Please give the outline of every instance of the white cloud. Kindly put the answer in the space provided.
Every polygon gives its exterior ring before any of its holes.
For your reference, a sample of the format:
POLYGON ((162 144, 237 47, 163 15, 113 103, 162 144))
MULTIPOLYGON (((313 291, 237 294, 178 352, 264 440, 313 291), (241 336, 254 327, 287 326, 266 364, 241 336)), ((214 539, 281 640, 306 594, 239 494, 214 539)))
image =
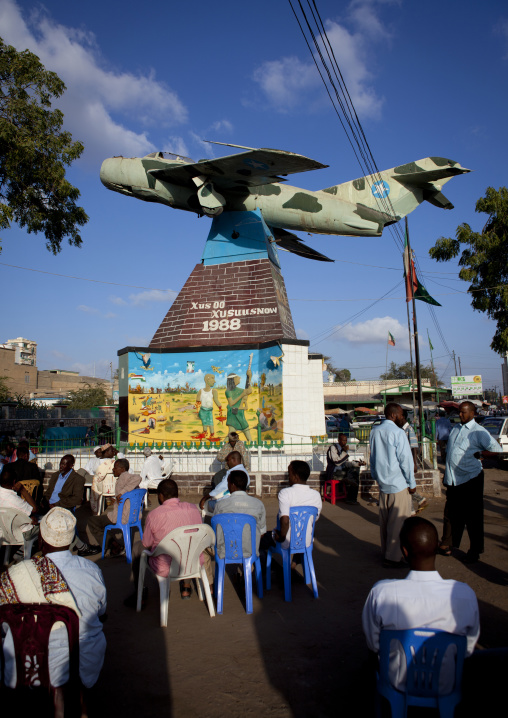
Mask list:
POLYGON ((113 312, 102 313, 99 309, 86 305, 79 305, 76 310, 86 313, 100 316, 107 319, 114 318, 117 316, 113 312))
POLYGON ((116 296, 110 296, 109 298, 112 303, 119 306, 123 306, 129 304, 123 298, 116 296))
POLYGON ((178 155, 189 156, 189 151, 185 142, 182 137, 178 136, 169 136, 164 143, 164 151, 166 151, 178 155))
POLYGON ((343 339, 354 344, 381 344, 386 346, 389 331, 395 339, 395 348, 399 348, 408 349, 408 332, 407 327, 402 325, 398 320, 388 316, 370 319, 356 324, 347 324, 340 332, 338 338, 343 339))
POLYGON ((209 131, 222 132, 229 133, 233 131, 233 126, 231 122, 226 119, 222 119, 224 120, 219 120, 215 122, 209 127, 209 131))
MULTIPOLYGON (((347 10, 347 15, 340 23, 331 19, 325 20, 326 34, 358 114, 364 117, 379 117, 383 99, 377 95, 373 85, 374 76, 368 67, 375 66, 375 54, 372 47, 377 43, 390 41, 390 33, 379 18, 379 6, 394 3, 398 0, 352 0, 347 10)), ((288 112, 299 107, 312 111, 324 101, 324 89, 314 62, 301 61, 298 57, 293 56, 265 62, 253 71, 253 79, 259 86, 272 108, 280 112, 288 112)), ((327 57, 325 45, 321 36, 317 38, 325 57, 327 57)))
POLYGON ((298 339, 307 340, 309 339, 309 335, 304 329, 298 328, 300 329, 296 329, 296 335, 298 339))
POLYGON ((138 75, 109 68, 97 47, 93 34, 57 24, 48 14, 38 11, 26 18, 14 0, 1 0, 0 5, 0 23, 3 39, 20 50, 29 49, 36 54, 47 69, 55 71, 66 84, 67 90, 56 104, 65 114, 65 127, 71 131, 74 139, 85 143, 85 160, 95 163, 111 155, 118 154, 139 156, 155 148, 146 131, 149 126, 173 126, 187 121, 187 110, 175 92, 156 78, 153 72, 138 75), (138 132, 127 128, 123 122, 139 124, 138 132))
POLYGON ((164 291, 162 290, 154 289, 140 292, 129 296, 130 302, 132 305, 139 306, 151 302, 172 302, 178 294, 174 291, 169 289, 164 291))

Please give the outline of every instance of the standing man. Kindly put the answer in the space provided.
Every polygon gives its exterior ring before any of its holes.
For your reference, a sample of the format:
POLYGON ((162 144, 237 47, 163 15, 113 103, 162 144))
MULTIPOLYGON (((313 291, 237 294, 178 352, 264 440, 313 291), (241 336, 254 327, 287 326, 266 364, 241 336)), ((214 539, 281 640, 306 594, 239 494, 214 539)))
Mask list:
POLYGON ((380 495, 379 502, 380 510, 379 514, 380 524, 381 546, 383 557, 383 568, 399 568, 404 566, 399 538, 403 523, 411 514, 411 496, 416 490, 413 459, 406 435, 402 428, 405 422, 402 407, 396 403, 388 403, 385 408, 386 421, 373 428, 370 435, 371 467, 372 477, 378 482, 380 495))
POLYGON ((227 441, 222 445, 217 454, 217 460, 221 462, 225 462, 226 458, 231 451, 238 451, 241 455, 242 459, 242 463, 246 470, 250 472, 250 455, 243 441, 240 440, 238 433, 234 431, 230 431, 227 437, 227 441))
POLYGON ((459 407, 460 425, 453 426, 448 441, 444 482, 447 489, 444 513, 444 527, 439 552, 443 555, 451 556, 452 548, 460 546, 464 528, 466 528, 470 539, 470 546, 463 563, 475 563, 484 549, 483 505, 484 475, 480 456, 488 457, 502 452, 502 448, 486 429, 476 423, 474 419, 475 407, 470 401, 463 401, 459 407))
POLYGON ((112 440, 113 436, 111 427, 107 424, 105 419, 101 419, 101 424, 98 430, 99 443, 104 444, 107 442, 112 440))

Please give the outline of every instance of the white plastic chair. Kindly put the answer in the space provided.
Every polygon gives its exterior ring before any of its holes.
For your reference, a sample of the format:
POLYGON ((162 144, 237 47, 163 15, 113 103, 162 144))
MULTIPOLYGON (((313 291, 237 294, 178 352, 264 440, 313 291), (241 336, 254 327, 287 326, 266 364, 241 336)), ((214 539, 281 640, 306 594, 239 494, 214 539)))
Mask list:
POLYGON ((0 547, 5 547, 3 566, 7 565, 10 559, 11 547, 23 545, 24 551, 24 560, 30 559, 33 545, 37 538, 36 536, 29 540, 24 539, 20 526, 29 522, 28 515, 10 508, 0 508, 0 547))
POLYGON ((215 545, 215 535, 213 530, 210 526, 202 524, 178 527, 165 536, 153 552, 144 550, 141 556, 137 600, 137 612, 141 611, 142 597, 146 568, 149 567, 148 558, 163 554, 172 557, 169 577, 162 577, 155 574, 159 584, 160 594, 160 627, 167 627, 171 582, 192 579, 196 579, 199 600, 203 602, 203 593, 201 584, 203 584, 207 604, 211 618, 215 616, 215 611, 209 585, 204 566, 200 566, 199 555, 207 548, 215 545))

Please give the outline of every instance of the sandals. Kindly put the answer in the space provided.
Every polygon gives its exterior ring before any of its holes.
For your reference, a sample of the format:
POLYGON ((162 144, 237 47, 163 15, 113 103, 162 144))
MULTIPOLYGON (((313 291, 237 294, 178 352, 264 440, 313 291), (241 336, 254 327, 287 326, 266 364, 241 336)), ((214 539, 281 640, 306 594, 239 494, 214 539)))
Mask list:
POLYGON ((181 582, 180 585, 180 589, 181 599, 184 600, 188 600, 191 598, 192 590, 192 586, 184 586, 183 582, 181 582))
POLYGON ((444 556, 448 557, 452 556, 452 551, 451 547, 438 547, 438 554, 444 556))

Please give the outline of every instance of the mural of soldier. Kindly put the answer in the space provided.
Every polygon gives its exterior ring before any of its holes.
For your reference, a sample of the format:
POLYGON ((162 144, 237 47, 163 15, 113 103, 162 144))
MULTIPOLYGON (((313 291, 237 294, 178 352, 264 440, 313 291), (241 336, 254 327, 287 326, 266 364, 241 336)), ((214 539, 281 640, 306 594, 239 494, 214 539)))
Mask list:
POLYGON ((232 373, 227 376, 227 387, 225 395, 228 402, 227 413, 227 425, 230 431, 241 431, 247 440, 251 441, 250 431, 248 427, 248 423, 245 417, 245 410, 247 406, 246 398, 252 393, 252 388, 250 384, 252 376, 251 366, 252 362, 252 354, 250 354, 249 367, 246 373, 246 379, 245 390, 238 386, 241 380, 237 374, 232 373))
POLYGON ((222 412, 222 406, 219 400, 217 389, 213 388, 215 383, 215 376, 210 373, 204 375, 205 387, 199 390, 196 399, 196 406, 198 409, 198 415, 202 423, 203 432, 195 438, 204 439, 208 431, 211 439, 214 435, 213 408, 214 403, 222 412))

